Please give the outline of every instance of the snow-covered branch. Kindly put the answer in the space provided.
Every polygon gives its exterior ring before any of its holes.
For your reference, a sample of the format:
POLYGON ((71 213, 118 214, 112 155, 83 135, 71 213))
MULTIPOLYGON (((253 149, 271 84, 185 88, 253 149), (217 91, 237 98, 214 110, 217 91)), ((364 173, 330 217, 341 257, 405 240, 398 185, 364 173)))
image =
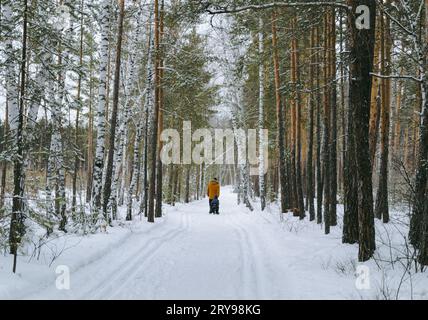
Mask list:
POLYGON ((405 79, 412 80, 418 82, 422 82, 422 80, 421 78, 417 78, 413 76, 409 75, 383 75, 375 73, 370 73, 370 75, 371 75, 378 78, 385 79, 405 79))
POLYGON ((404 32, 409 35, 413 35, 413 32, 403 25, 400 21, 390 14, 390 13, 385 7, 381 1, 378 1, 379 7, 382 13, 383 13, 392 21, 404 32))
POLYGON ((211 8, 211 5, 207 5, 205 9, 206 12, 212 15, 218 14, 233 13, 237 13, 250 10, 261 10, 273 8, 284 7, 313 7, 326 6, 330 7, 331 6, 341 8, 347 10, 351 9, 345 2, 341 1, 322 1, 320 2, 310 1, 308 2, 274 2, 265 4, 257 5, 249 5, 237 7, 223 7, 211 8))

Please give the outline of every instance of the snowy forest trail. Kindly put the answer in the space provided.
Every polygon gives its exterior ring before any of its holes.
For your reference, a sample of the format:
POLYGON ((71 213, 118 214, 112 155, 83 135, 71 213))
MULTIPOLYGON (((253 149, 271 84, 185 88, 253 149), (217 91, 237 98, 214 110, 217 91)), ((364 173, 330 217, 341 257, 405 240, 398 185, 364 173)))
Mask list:
POLYGON ((26 298, 60 299, 236 299, 293 298, 294 287, 285 268, 287 267, 281 256, 287 248, 273 235, 273 226, 269 221, 247 212, 244 206, 238 206, 231 188, 225 187, 222 191, 220 210, 220 215, 208 215, 208 204, 206 199, 175 207, 169 207, 165 225, 154 226, 147 231, 133 234, 117 248, 113 249, 101 258, 81 267, 70 274, 70 290, 58 290, 53 284, 26 298))

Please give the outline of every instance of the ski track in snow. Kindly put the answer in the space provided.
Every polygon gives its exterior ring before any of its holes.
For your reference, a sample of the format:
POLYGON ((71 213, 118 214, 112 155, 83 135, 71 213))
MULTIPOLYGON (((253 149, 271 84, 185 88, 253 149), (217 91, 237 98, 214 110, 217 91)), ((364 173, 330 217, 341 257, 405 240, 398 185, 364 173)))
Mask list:
POLYGON ((145 241, 143 245, 139 249, 131 260, 126 260, 123 265, 119 267, 119 270, 114 271, 112 276, 105 277, 100 286, 90 290, 87 295, 84 294, 81 298, 89 297, 92 299, 113 298, 120 297, 121 293, 126 291, 131 282, 136 278, 138 278, 139 273, 149 268, 150 262, 160 251, 162 247, 177 237, 188 228, 188 215, 182 213, 180 227, 176 229, 170 230, 160 235, 151 238, 145 241))
MULTIPOLYGON (((240 247, 241 265, 242 276, 241 278, 243 290, 243 296, 240 297, 244 299, 249 297, 253 292, 257 294, 259 293, 259 278, 260 274, 256 272, 254 261, 250 258, 255 256, 253 247, 250 246, 247 231, 234 221, 233 217, 227 216, 229 224, 234 228, 234 232, 238 235, 238 239, 240 247)), ((259 298, 258 296, 253 298, 259 298)))
MULTIPOLYGON (((256 211, 251 212, 242 204, 238 206, 236 195, 228 185, 222 188, 219 215, 208 214, 208 200, 204 199, 186 204, 179 203, 175 207, 164 205, 164 217, 151 224, 144 221, 121 222, 122 227, 109 228, 107 232, 87 236, 71 235, 64 239, 54 239, 50 247, 43 252, 40 260, 28 259, 28 255, 19 257, 17 275, 10 274, 11 260, 0 256, 0 298, 15 299, 168 299, 178 300, 277 299, 363 299, 376 299, 385 277, 372 260, 366 264, 370 268, 372 288, 366 292, 358 291, 355 285, 354 267, 358 264, 356 258, 358 247, 341 243, 341 231, 338 227, 328 236, 324 235, 320 225, 299 220, 286 214, 284 223, 280 223, 277 206, 268 207, 264 213, 260 212, 255 202, 256 211), (70 266, 70 290, 59 290, 54 286, 58 275, 54 272, 59 265, 70 266), (64 247, 68 248, 49 266, 51 251, 55 253, 64 247)), ((410 298, 410 290, 418 290, 415 297, 426 299, 427 275, 421 274, 414 275, 413 288, 408 285, 400 297, 410 298)), ((390 269, 387 277, 392 277, 396 286, 401 282, 402 271, 397 269, 395 274, 390 269)))
POLYGON ((245 207, 237 205, 235 195, 230 187, 224 187, 222 191, 219 215, 208 214, 208 203, 207 199, 167 208, 166 220, 160 227, 155 225, 143 232, 135 232, 109 251, 103 256, 71 271, 70 280, 71 286, 70 290, 57 290, 54 283, 40 288, 24 298, 51 299, 231 299, 250 299, 293 298, 293 285, 287 275, 287 264, 280 258, 285 246, 278 237, 278 232, 270 222, 254 213, 249 213, 245 207))

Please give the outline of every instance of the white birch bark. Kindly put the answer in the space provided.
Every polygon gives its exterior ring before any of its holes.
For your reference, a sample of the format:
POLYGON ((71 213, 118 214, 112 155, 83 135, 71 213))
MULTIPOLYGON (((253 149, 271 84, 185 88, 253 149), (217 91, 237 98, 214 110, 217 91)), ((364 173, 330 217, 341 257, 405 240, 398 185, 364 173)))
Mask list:
POLYGON ((3 17, 2 26, 6 31, 6 35, 4 41, 5 65, 6 74, 5 75, 5 84, 6 98, 8 102, 9 122, 9 133, 12 140, 11 147, 15 147, 16 132, 18 127, 19 113, 19 107, 18 100, 19 96, 18 91, 18 77, 14 55, 13 38, 13 9, 10 1, 7 1, 2 4, 3 10, 3 17))
POLYGON ((106 94, 107 67, 108 63, 109 29, 110 0, 103 0, 101 7, 100 27, 101 29, 101 40, 99 48, 100 61, 99 72, 98 104, 97 109, 97 131, 96 148, 93 173, 92 207, 95 221, 99 219, 104 220, 101 210, 102 183, 104 166, 105 144, 105 120, 106 94))
POLYGON ((248 159, 246 155, 246 135, 244 129, 243 123, 242 116, 244 110, 241 106, 242 99, 241 98, 241 94, 240 92, 235 95, 236 100, 235 101, 236 110, 232 120, 235 139, 237 147, 238 155, 238 169, 239 173, 238 200, 238 205, 242 201, 246 206, 248 208, 253 212, 253 208, 250 201, 249 188, 249 180, 248 159))
MULTIPOLYGON (((153 95, 154 89, 154 76, 154 68, 153 59, 154 41, 152 31, 151 22, 150 20, 149 37, 149 41, 147 57, 147 67, 146 76, 147 74, 145 93, 145 100, 143 110, 142 108, 141 113, 148 117, 152 110, 154 106, 154 99, 153 95)), ((139 147, 142 137, 144 127, 143 124, 147 121, 140 121, 137 125, 137 131, 135 140, 134 145, 134 149, 132 163, 133 167, 132 171, 132 175, 130 185, 128 192, 127 205, 127 220, 132 220, 132 207, 133 197, 139 175, 139 171, 141 167, 139 160, 139 147)))
POLYGON ((114 162, 114 175, 108 207, 114 219, 116 218, 118 192, 123 192, 123 184, 118 189, 120 174, 122 170, 122 177, 125 178, 125 161, 124 157, 126 149, 128 127, 131 107, 137 103, 137 99, 135 93, 138 87, 138 74, 136 66, 136 62, 140 57, 137 47, 141 37, 142 8, 140 7, 137 15, 136 16, 136 26, 132 35, 129 48, 130 55, 129 58, 128 69, 129 77, 124 89, 130 97, 126 99, 124 106, 124 113, 119 129, 118 136, 119 134, 117 153, 115 149, 114 162), (121 164, 119 167, 118 163, 119 159, 121 164))

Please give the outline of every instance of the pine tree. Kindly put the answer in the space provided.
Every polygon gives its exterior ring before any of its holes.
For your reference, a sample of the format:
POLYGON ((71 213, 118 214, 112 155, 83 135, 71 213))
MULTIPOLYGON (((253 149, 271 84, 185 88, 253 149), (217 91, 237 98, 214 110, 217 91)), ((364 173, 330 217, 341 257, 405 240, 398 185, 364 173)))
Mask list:
MULTIPOLYGON (((381 106, 381 140, 380 144, 381 148, 381 154, 379 176, 379 184, 377 192, 375 208, 375 216, 380 219, 385 223, 389 222, 388 193, 388 176, 389 154, 390 115, 390 95, 391 79, 382 79, 381 84, 381 91, 382 95, 381 106)), ((389 17, 385 16, 380 18, 382 39, 381 48, 381 71, 384 76, 389 76, 391 72, 391 41, 389 17)))
POLYGON ((353 135, 356 159, 358 194, 359 245, 358 261, 366 261, 371 258, 375 250, 375 237, 374 222, 371 165, 368 143, 369 135, 370 105, 371 74, 373 66, 374 38, 374 31, 375 19, 373 13, 370 17, 370 24, 371 28, 367 29, 361 28, 357 28, 355 11, 358 5, 365 5, 369 8, 370 12, 376 12, 376 3, 369 0, 348 0, 348 5, 352 8, 349 15, 350 49, 350 86, 349 90, 350 108, 353 113, 353 118, 354 128, 353 135))
POLYGON ((263 18, 259 18, 259 31, 258 35, 259 49, 259 56, 260 60, 259 67, 259 106, 258 125, 260 145, 259 152, 259 192, 262 212, 265 208, 266 204, 265 175, 265 161, 264 148, 265 143, 264 139, 264 135, 262 131, 264 128, 264 106, 265 92, 264 88, 265 84, 264 69, 264 36, 263 32, 264 26, 263 18))
POLYGON ((275 96, 276 106, 277 128, 277 138, 279 157, 279 178, 281 189, 281 212, 284 213, 287 211, 289 202, 287 198, 286 180, 285 163, 286 159, 285 148, 285 142, 284 111, 283 104, 281 100, 281 91, 280 93, 281 83, 279 69, 278 44, 277 35, 277 28, 276 26, 277 14, 274 9, 272 13, 272 37, 273 57, 275 80, 275 96))

